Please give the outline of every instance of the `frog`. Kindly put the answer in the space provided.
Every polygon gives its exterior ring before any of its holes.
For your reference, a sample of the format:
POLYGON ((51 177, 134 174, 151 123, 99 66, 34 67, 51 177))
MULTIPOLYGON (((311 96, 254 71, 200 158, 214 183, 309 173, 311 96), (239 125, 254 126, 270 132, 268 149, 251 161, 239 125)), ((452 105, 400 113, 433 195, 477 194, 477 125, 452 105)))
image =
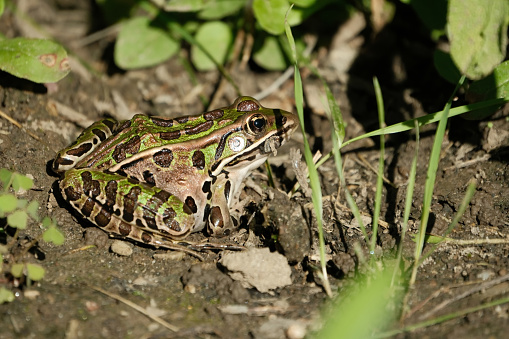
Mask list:
POLYGON ((192 252, 223 247, 206 242, 196 243, 185 241, 189 234, 205 230, 209 237, 220 237, 229 235, 239 224, 238 216, 229 211, 239 200, 244 179, 289 140, 299 125, 297 115, 281 109, 264 108, 254 97, 241 96, 228 106, 197 115, 174 118, 136 114, 130 120, 120 121, 108 118, 96 122, 82 132, 74 143, 58 152, 52 164, 53 171, 60 175, 58 188, 62 196, 78 214, 111 235, 130 239, 157 247, 192 252))

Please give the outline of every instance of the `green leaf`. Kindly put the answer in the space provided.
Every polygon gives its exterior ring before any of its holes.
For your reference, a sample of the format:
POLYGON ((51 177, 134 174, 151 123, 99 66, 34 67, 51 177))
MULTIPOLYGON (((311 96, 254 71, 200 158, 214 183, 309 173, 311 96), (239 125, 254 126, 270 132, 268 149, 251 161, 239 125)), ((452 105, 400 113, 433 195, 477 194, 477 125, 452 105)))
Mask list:
POLYGON ((37 221, 39 220, 38 210, 39 206, 39 204, 38 202, 34 200, 35 201, 31 201, 27 207, 26 210, 29 216, 33 219, 37 221))
POLYGON ((23 274, 24 264, 20 263, 16 263, 18 264, 13 264, 11 268, 11 273, 14 277, 19 278, 23 276, 23 274))
MULTIPOLYGON (((480 101, 499 98, 509 97, 509 61, 505 61, 495 68, 494 72, 483 79, 473 82, 470 86, 467 93, 467 99, 472 102, 480 101)), ((468 119, 479 120, 484 118, 494 113, 499 108, 495 107, 485 109, 467 113, 464 117, 468 119)))
POLYGON ((25 199, 20 199, 18 198, 17 204, 17 208, 20 209, 25 209, 28 203, 29 202, 25 199))
POLYGON ((171 12, 195 12, 203 8, 206 2, 208 1, 202 0, 153 0, 153 3, 160 8, 166 11, 171 12))
POLYGON ((239 11, 245 5, 246 1, 244 0, 216 0, 206 2, 202 10, 198 14, 198 18, 205 20, 214 20, 221 19, 225 17, 233 14, 239 11))
POLYGON ((47 242, 50 242, 56 245, 61 245, 63 244, 65 239, 62 233, 55 227, 49 227, 43 234, 43 240, 47 242))
POLYGON ((12 186, 15 191, 19 191, 20 189, 27 190, 31 189, 33 186, 33 179, 19 173, 13 173, 13 179, 12 186))
POLYGON ((20 229, 25 229, 27 225, 27 219, 28 217, 26 212, 22 210, 16 210, 16 211, 9 215, 8 215, 7 219, 7 223, 12 227, 20 229))
POLYGON ((56 224, 52 219, 48 217, 44 217, 42 221, 42 224, 44 228, 47 228, 56 224))
POLYGON ((308 7, 316 3, 318 1, 316 0, 292 0, 292 4, 293 3, 297 6, 304 7, 308 7))
POLYGON ((0 213, 3 214, 13 211, 17 206, 17 198, 12 194, 2 194, 4 195, 0 195, 0 213))
POLYGON ((456 66, 453 61, 450 54, 436 49, 433 56, 434 60, 434 65, 441 77, 445 79, 451 83, 456 84, 459 80, 461 78, 461 74, 456 66))
POLYGON ((277 35, 281 34, 285 31, 284 25, 286 13, 290 6, 289 2, 286 0, 273 0, 269 1, 265 0, 253 0, 253 10, 257 21, 264 30, 272 34, 277 35))
POLYGON ((69 61, 66 52, 62 46, 50 40, 21 38, 13 38, 0 41, 0 69, 12 74, 18 77, 27 79, 37 83, 51 83, 56 82, 64 77, 69 73, 70 69, 69 61))
POLYGON ((35 264, 26 264, 27 272, 27 277, 32 280, 34 281, 38 281, 42 279, 44 277, 45 271, 43 267, 39 265, 35 264))
POLYGON ((285 54, 280 46, 279 39, 273 36, 268 36, 263 40, 263 44, 259 48, 255 47, 256 50, 253 54, 253 60, 260 66, 268 70, 276 71, 277 70, 283 70, 288 67, 288 63, 285 54))
POLYGON ((1 169, 0 170, 0 180, 3 184, 4 191, 5 190, 7 190, 7 185, 9 185, 11 178, 13 173, 10 171, 4 168, 3 168, 1 169))
POLYGON ((178 51, 179 45, 169 34, 164 28, 158 26, 147 17, 137 17, 123 22, 115 46, 114 55, 115 63, 120 67, 124 69, 132 69, 153 66, 158 64, 168 59, 178 51))
POLYGON ((4 0, 0 0, 0 16, 3 14, 4 10, 5 4, 4 0))
MULTIPOLYGON (((0 288, 0 304, 7 303, 5 302, 10 302, 14 301, 15 297, 12 291, 5 289, 7 288, 1 287, 0 288)), ((1 1, 3 0, 0 0, 1 1)))
POLYGON ((448 35, 450 42, 450 49, 452 58, 461 72, 471 79, 479 79, 487 75, 504 59, 507 46, 507 31, 509 20, 509 1, 505 0, 449 0, 448 23, 448 35))
MULTIPOLYGON (((211 21, 200 26, 195 36, 196 41, 200 43, 210 54, 217 63, 223 64, 231 45, 233 37, 230 27, 226 24, 220 21, 211 21)), ((196 68, 201 71, 215 69, 216 67, 213 61, 202 52, 197 46, 193 45, 191 49, 191 59, 196 68)))

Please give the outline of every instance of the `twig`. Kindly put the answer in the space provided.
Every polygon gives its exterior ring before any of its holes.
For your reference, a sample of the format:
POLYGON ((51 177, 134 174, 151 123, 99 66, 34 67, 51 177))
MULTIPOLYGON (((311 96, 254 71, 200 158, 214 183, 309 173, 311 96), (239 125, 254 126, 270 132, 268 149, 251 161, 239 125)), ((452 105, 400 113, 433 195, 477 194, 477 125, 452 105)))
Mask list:
POLYGON ((0 109, 0 116, 4 118, 10 122, 14 125, 22 130, 35 139, 40 142, 42 142, 42 140, 36 135, 31 132, 25 128, 18 122, 2 111, 0 109))
POLYGON ((121 302, 139 312, 143 314, 152 320, 160 324, 166 328, 174 332, 179 332, 180 328, 174 325, 170 324, 159 317, 154 315, 149 314, 145 309, 138 305, 116 294, 111 293, 97 286, 93 286, 87 285, 91 288, 103 294, 121 302))

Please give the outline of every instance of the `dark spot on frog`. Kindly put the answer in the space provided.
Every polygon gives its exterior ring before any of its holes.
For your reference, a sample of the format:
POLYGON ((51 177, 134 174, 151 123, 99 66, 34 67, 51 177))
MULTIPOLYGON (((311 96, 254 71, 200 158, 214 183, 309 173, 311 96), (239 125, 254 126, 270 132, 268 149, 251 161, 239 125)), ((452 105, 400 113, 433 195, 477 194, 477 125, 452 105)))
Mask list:
POLYGON ((117 182, 113 180, 112 180, 107 183, 107 184, 105 188, 106 197, 106 201, 105 205, 109 208, 111 209, 116 202, 117 194, 117 182))
POLYGON ((130 127, 131 125, 131 120, 126 120, 121 124, 116 127, 113 132, 114 134, 118 134, 119 133, 125 129, 130 127))
POLYGON ((202 187, 202 192, 207 194, 207 199, 211 199, 212 195, 211 186, 211 182, 209 181, 205 181, 202 187))
POLYGON ((212 121, 220 118, 223 117, 224 113, 224 111, 220 109, 217 109, 210 112, 205 113, 203 114, 203 118, 208 121, 212 121))
POLYGON ((101 192, 100 188, 100 184, 98 180, 93 180, 91 172, 85 171, 81 173, 81 177, 83 181, 83 189, 84 193, 93 198, 97 197, 101 192))
POLYGON ((245 101, 241 101, 237 106, 237 110, 241 112, 248 112, 257 110, 260 108, 259 104, 252 100, 243 100, 245 101))
POLYGON ((187 128, 185 129, 185 133, 188 135, 193 135, 198 134, 202 132, 204 132, 208 130, 213 126, 214 122, 212 121, 207 121, 196 126, 187 128))
POLYGON ((138 153, 141 144, 140 140, 140 136, 136 135, 128 141, 124 143, 118 144, 112 154, 112 158, 118 163, 121 162, 127 158, 127 154, 134 154, 138 153))
POLYGON ((129 224, 124 222, 120 222, 120 223, 118 226, 119 234, 123 235, 124 236, 128 236, 131 232, 132 226, 129 224))
POLYGON ((141 239, 143 242, 148 243, 152 242, 152 237, 149 233, 145 232, 142 232, 141 239))
POLYGON ((122 170, 126 170, 134 166, 140 162, 141 162, 145 159, 141 158, 139 158, 133 161, 130 161, 122 165, 121 168, 122 170))
POLYGON ((203 152, 199 150, 198 150, 194 152, 192 156, 192 160, 193 166, 199 170, 203 170, 205 166, 205 157, 203 152))
MULTIPOLYGON (((92 129, 92 133, 99 137, 100 141, 104 141, 106 138, 106 134, 101 130, 97 128, 93 128, 95 129, 92 129)), ((94 139, 94 143, 96 140, 97 139, 94 139)))
POLYGON ((180 136, 180 131, 176 130, 178 131, 163 132, 159 133, 160 138, 164 140, 171 140, 178 139, 180 136))
POLYGON ((95 217, 95 223, 100 227, 104 227, 108 225, 110 223, 111 219, 111 214, 105 209, 103 207, 95 217))
POLYGON ((88 218, 89 217, 90 217, 92 211, 95 204, 93 200, 91 198, 87 198, 85 202, 81 208, 81 211, 84 216, 88 218))
POLYGON ((155 185, 155 180, 153 174, 149 170, 145 170, 143 173, 143 178, 146 183, 153 185, 155 185))
POLYGON ((156 198, 160 200, 161 202, 165 202, 168 201, 171 196, 172 195, 168 192, 164 190, 162 190, 154 194, 154 198, 156 198))
POLYGON ((189 119, 189 117, 178 117, 180 118, 177 118, 174 120, 180 124, 183 124, 187 122, 189 119))
MULTIPOLYGON (((187 206, 193 214, 197 212, 197 207, 194 199, 190 196, 188 196, 185 200, 185 206, 187 206)), ((191 214, 192 213, 188 213, 185 211, 183 211, 187 213, 187 214, 191 214)))
POLYGON ((226 201, 228 202, 230 197, 231 183, 230 181, 227 181, 225 185, 224 193, 226 201))
POLYGON ((81 194, 77 191, 71 186, 69 186, 64 189, 65 195, 67 200, 71 201, 75 201, 81 198, 81 194))
POLYGON ((205 222, 207 220, 210 213, 210 204, 207 203, 204 209, 204 214, 203 221, 205 222))
POLYGON ((155 213, 147 209, 144 209, 143 215, 143 219, 144 219, 148 227, 152 229, 157 230, 157 225, 155 219, 155 213))
POLYGON ((168 168, 171 164, 173 160, 173 154, 171 150, 165 148, 157 152, 153 155, 153 159, 155 163, 161 167, 166 168, 168 168))
POLYGON ((138 197, 141 193, 141 188, 137 186, 133 187, 132 187, 128 194, 124 196, 123 213, 123 219, 128 222, 130 222, 133 220, 133 216, 136 205, 137 205, 138 197))
POLYGON ((150 117, 151 121, 156 125, 162 127, 172 127, 173 125, 173 120, 171 119, 160 118, 154 117, 150 117))
POLYGON ((79 157, 85 154, 92 149, 93 146, 92 143, 86 142, 88 143, 82 143, 79 147, 67 150, 66 153, 68 155, 75 156, 79 157))
POLYGON ((209 219, 211 224, 213 228, 222 228, 224 225, 222 213, 220 207, 216 206, 214 206, 213 208, 212 206, 210 213, 210 217, 209 219))
POLYGON ((103 121, 102 119, 102 123, 111 131, 113 131, 114 127, 116 124, 116 122, 112 120, 108 119, 104 119, 103 121))

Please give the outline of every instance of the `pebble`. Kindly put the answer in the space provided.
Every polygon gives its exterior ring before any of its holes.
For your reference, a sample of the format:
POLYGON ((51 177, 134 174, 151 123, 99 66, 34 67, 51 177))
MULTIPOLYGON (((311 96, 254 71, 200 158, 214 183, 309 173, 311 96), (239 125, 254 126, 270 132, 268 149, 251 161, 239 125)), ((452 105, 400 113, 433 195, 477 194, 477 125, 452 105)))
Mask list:
POLYGON ((121 256, 131 256, 133 252, 133 245, 127 242, 118 240, 114 240, 110 248, 113 253, 114 253, 121 256))

